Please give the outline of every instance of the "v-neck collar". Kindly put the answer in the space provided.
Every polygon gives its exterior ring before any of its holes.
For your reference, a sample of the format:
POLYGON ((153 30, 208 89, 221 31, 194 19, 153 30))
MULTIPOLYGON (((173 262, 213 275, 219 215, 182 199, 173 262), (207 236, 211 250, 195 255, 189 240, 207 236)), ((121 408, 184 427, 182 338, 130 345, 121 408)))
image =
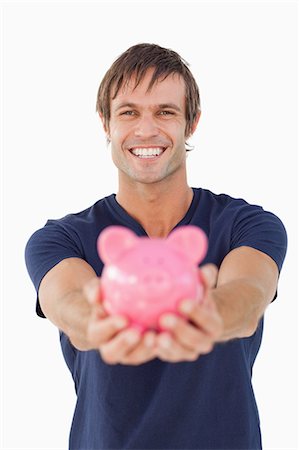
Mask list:
MULTIPOLYGON (((134 231, 137 235, 142 236, 147 236, 146 232, 138 221, 133 218, 116 200, 116 194, 113 194, 107 198, 110 211, 120 224, 126 226, 134 231)), ((193 192, 193 197, 190 205, 186 213, 182 219, 175 225, 174 229, 180 226, 189 224, 193 216, 198 204, 200 195, 200 189, 196 188, 192 188, 193 192)))

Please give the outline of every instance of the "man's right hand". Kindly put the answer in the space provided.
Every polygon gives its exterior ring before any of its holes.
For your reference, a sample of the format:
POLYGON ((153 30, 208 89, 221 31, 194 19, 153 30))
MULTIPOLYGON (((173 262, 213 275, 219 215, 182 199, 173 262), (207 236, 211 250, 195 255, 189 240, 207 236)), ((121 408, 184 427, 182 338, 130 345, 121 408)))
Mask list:
POLYGON ((108 316, 102 304, 100 296, 100 278, 94 278, 84 286, 83 293, 91 308, 90 318, 87 325, 87 340, 92 348, 98 349, 104 362, 108 364, 115 364, 119 363, 129 365, 138 365, 151 360, 156 357, 155 347, 156 339, 156 333, 152 331, 148 331, 142 334, 137 328, 129 326, 128 320, 123 316, 108 316))
POLYGON ((156 357, 155 351, 156 333, 148 331, 143 334, 137 329, 130 327, 125 317, 109 316, 103 308, 100 296, 100 280, 90 265, 85 261, 79 258, 69 258, 60 262, 49 271, 42 280, 39 290, 39 299, 42 310, 46 317, 68 336, 75 348, 82 351, 86 351, 94 349, 99 351, 103 360, 109 364, 117 364, 138 365, 146 362, 156 357))

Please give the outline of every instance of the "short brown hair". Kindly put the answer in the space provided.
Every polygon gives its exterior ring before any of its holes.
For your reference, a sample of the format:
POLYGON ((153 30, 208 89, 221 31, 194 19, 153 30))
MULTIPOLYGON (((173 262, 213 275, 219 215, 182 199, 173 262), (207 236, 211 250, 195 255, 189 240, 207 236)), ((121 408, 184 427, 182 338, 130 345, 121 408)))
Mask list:
POLYGON ((188 67, 188 63, 181 58, 179 54, 172 50, 164 48, 154 44, 143 43, 132 46, 118 57, 104 76, 98 91, 96 107, 97 112, 102 114, 104 124, 108 127, 110 119, 110 98, 115 99, 122 85, 127 84, 133 75, 136 76, 136 80, 135 89, 142 80, 146 72, 150 68, 155 68, 148 89, 149 91, 158 79, 165 79, 168 75, 176 73, 180 74, 184 80, 186 89, 185 95, 186 99, 186 110, 185 112, 187 124, 186 125, 185 136, 190 137, 192 126, 200 110, 200 99, 198 86, 191 72, 188 67), (114 89, 112 97, 112 89, 114 89))

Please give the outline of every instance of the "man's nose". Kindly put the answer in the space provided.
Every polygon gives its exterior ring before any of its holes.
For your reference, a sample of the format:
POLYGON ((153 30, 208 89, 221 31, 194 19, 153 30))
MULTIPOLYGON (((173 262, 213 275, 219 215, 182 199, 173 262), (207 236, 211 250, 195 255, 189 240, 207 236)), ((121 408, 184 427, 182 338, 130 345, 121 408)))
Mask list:
POLYGON ((136 123, 134 134, 137 137, 147 138, 158 135, 159 133, 157 125, 155 122, 154 118, 150 115, 144 115, 139 118, 137 125, 136 123))

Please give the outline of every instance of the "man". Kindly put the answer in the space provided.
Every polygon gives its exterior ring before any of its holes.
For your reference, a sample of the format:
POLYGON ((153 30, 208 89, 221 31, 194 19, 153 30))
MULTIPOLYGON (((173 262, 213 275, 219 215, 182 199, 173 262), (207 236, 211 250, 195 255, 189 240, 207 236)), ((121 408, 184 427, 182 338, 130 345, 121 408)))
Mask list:
POLYGON ((260 449, 261 445, 258 414, 251 383, 251 370, 261 342, 263 313, 276 294, 278 276, 286 253, 286 235, 284 227, 277 217, 261 208, 223 194, 216 195, 207 190, 188 187, 186 173, 186 140, 195 132, 200 116, 198 87, 186 63, 173 51, 149 44, 140 44, 130 48, 117 59, 105 75, 98 92, 97 106, 119 175, 119 193, 105 198, 83 212, 69 215, 59 220, 51 220, 31 237, 26 248, 26 260, 29 272, 38 293, 37 311, 40 316, 48 318, 59 328, 63 353, 74 380, 78 398, 70 436, 70 449, 260 449), (101 303, 100 280, 103 264, 96 252, 96 239, 102 230, 112 224, 127 226, 141 236, 166 237, 177 226, 192 224, 203 229, 209 238, 209 249, 202 268, 205 279, 205 294, 203 305, 192 304, 192 299, 183 299, 179 307, 189 320, 165 313, 160 319, 164 332, 148 331, 143 335, 129 326, 126 317, 108 316, 101 303))

